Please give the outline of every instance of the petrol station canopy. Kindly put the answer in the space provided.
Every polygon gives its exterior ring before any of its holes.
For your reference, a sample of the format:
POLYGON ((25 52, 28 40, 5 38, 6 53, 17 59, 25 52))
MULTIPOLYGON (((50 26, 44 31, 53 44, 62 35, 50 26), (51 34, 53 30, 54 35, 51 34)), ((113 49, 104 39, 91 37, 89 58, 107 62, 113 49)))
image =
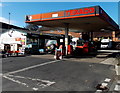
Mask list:
POLYGON ((99 6, 94 6, 90 7, 80 8, 75 9, 60 11, 53 12, 47 13, 38 14, 32 15, 26 15, 26 23, 34 24, 38 25, 42 25, 43 26, 57 28, 55 27, 61 28, 65 28, 66 25, 64 24, 69 24, 69 27, 70 31, 88 32, 98 32, 102 30, 108 30, 115 31, 119 29, 119 27, 107 13, 99 6))

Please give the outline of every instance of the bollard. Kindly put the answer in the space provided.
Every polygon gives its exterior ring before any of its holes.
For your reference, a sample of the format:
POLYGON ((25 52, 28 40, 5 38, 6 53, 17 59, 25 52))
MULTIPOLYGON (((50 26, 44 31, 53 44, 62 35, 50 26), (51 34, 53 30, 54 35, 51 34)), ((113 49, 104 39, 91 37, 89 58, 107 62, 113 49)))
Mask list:
POLYGON ((62 55, 62 49, 55 49, 55 54, 54 58, 57 60, 61 60, 63 58, 62 55))

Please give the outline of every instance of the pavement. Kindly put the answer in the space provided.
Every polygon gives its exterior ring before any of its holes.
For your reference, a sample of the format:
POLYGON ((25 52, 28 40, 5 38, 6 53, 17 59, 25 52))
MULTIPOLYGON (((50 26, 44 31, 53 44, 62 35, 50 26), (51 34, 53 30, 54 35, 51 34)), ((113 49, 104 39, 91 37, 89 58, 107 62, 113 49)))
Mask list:
MULTIPOLYGON (((90 56, 84 57, 86 56, 71 58, 65 58, 62 60, 56 60, 54 59, 54 55, 30 55, 32 56, 20 57, 13 57, 3 58, 2 64, 3 68, 2 75, 3 83, 2 90, 5 91, 83 91, 89 93, 89 92, 94 93, 101 93, 101 91, 97 89, 96 88, 97 84, 101 84, 106 85, 109 89, 109 91, 117 92, 119 92, 115 90, 116 85, 119 84, 119 77, 117 76, 116 75, 115 71, 114 66, 116 63, 115 58, 113 57, 107 56, 109 57, 98 57, 90 56)), ((118 85, 117 88, 119 89, 118 85)))
POLYGON ((115 80, 112 85, 113 87, 114 85, 114 89, 113 90, 115 93, 120 91, 120 75, 119 75, 117 76, 116 76, 115 80))
POLYGON ((40 91, 96 91, 96 90, 95 86, 99 83, 102 83, 106 78, 110 78, 113 77, 114 71, 110 70, 114 67, 110 66, 101 64, 97 64, 93 63, 94 64, 81 62, 63 61, 59 61, 48 65, 40 66, 38 66, 34 69, 35 68, 27 70, 25 69, 27 68, 19 70, 10 72, 3 76, 3 83, 7 85, 3 85, 3 90, 7 90, 11 91, 12 90, 16 91, 16 90, 20 91, 21 89, 26 91, 30 90, 31 91, 35 90, 40 91), (12 87, 16 87, 14 89, 10 88, 12 87), (9 79, 12 82, 8 82, 9 79), (10 84, 11 86, 8 85, 10 84), (101 69, 102 67, 102 71, 101 69), (105 73, 102 73, 103 72, 105 73))
MULTIPOLYGON (((106 53, 107 55, 104 54, 104 58, 103 55, 101 54, 99 54, 99 57, 97 56, 92 58, 88 58, 88 56, 85 60, 84 58, 82 59, 78 59, 70 58, 70 60, 78 62, 82 61, 86 62, 95 63, 109 65, 109 66, 112 65, 114 66, 113 70, 115 70, 115 66, 117 63, 117 62, 116 58, 111 57, 107 56, 112 54, 110 53, 106 53), (101 58, 100 55, 101 55, 102 55, 101 58)), ((108 82, 103 81, 103 83, 108 84, 106 86, 108 87, 110 92, 114 93, 118 93, 120 90, 120 75, 116 75, 116 73, 113 78, 110 78, 112 79, 108 82)), ((101 90, 97 90, 96 93, 101 93, 102 91, 101 90)))

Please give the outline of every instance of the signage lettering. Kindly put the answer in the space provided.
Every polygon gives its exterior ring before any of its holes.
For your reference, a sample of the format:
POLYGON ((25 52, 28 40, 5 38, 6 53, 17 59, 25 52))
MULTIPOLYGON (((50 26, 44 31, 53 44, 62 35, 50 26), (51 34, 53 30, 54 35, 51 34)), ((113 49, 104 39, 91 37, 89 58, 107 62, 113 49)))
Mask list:
POLYGON ((81 9, 69 10, 65 11, 65 16, 70 16, 83 14, 94 13, 95 11, 96 10, 92 7, 93 8, 87 8, 81 9))

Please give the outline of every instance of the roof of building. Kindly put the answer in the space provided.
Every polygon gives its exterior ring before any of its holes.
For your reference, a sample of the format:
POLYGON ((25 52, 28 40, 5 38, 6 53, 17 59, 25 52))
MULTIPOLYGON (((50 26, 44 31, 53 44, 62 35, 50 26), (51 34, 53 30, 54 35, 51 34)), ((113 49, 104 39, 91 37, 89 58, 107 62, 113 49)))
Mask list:
POLYGON ((5 29, 10 29, 14 28, 15 29, 28 30, 28 29, 20 27, 13 25, 1 22, 0 21, 1 27, 0 28, 5 29))

